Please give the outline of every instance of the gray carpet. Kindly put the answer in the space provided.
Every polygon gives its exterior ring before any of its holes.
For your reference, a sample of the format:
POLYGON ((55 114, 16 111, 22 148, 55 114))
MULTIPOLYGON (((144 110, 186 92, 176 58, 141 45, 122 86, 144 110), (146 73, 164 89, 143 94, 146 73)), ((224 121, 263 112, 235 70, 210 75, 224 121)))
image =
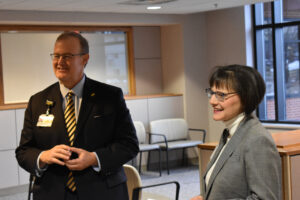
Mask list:
MULTIPOLYGON (((155 172, 144 172, 141 174, 142 182, 143 186, 165 182, 173 181, 177 181, 180 183, 180 187, 179 200, 188 200, 192 197, 200 193, 199 175, 198 166, 189 166, 187 167, 182 167, 174 169, 171 169, 170 174, 168 176, 166 170, 164 170, 161 177, 159 177, 159 173, 155 172)), ((170 185, 162 186, 152 188, 144 189, 145 194, 143 195, 143 199, 152 200, 166 200, 162 197, 167 197, 172 200, 174 199, 175 195, 175 185, 174 184, 170 185)), ((27 200, 27 192, 18 193, 6 196, 0 196, 0 200, 27 200)))
MULTIPOLYGON (((182 167, 170 170, 170 175, 168 175, 165 169, 161 177, 159 177, 159 173, 149 172, 142 172, 141 176, 142 180, 142 184, 143 186, 160 183, 165 182, 174 181, 178 181, 180 185, 179 200, 188 200, 194 196, 199 195, 200 191, 199 175, 199 171, 198 166, 189 166, 185 167, 182 167)), ((161 195, 166 196, 170 199, 174 199, 175 195, 175 185, 170 185, 162 186, 146 189, 145 190, 146 193, 152 193, 161 195)), ((156 200, 160 200, 159 198, 156 200)))

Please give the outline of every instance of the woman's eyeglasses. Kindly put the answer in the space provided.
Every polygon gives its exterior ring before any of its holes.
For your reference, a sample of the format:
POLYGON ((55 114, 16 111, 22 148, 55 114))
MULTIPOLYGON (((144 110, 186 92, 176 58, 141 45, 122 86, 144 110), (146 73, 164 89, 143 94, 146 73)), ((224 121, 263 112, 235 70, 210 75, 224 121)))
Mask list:
POLYGON ((215 95, 215 96, 217 100, 222 102, 226 100, 225 99, 228 95, 232 94, 236 94, 237 92, 226 93, 215 91, 217 92, 212 91, 211 88, 207 88, 206 90, 205 88, 205 91, 209 99, 213 96, 211 95, 215 95))

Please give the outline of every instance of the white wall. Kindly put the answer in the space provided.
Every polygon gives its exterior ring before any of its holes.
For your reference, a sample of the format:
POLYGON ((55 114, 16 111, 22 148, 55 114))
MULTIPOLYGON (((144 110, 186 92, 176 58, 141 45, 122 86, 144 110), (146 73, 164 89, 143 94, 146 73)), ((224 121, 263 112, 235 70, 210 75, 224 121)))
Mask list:
MULTIPOLYGON (((25 109, 0 110, 0 126, 1 130, 0 135, 0 159, 1 163, 0 168, 0 197, 1 195, 1 189, 11 187, 23 185, 28 183, 29 179, 29 173, 19 167, 17 161, 15 157, 15 150, 20 140, 21 131, 23 127, 24 115, 25 109)), ((183 96, 171 96, 169 97, 150 98, 142 99, 130 100, 126 100, 127 106, 130 110, 131 115, 133 120, 138 121, 142 121, 147 129, 150 121, 155 120, 166 118, 183 118, 183 96)), ((142 165, 145 165, 148 157, 144 154, 142 165)), ((176 155, 171 154, 170 160, 176 160, 176 155)))

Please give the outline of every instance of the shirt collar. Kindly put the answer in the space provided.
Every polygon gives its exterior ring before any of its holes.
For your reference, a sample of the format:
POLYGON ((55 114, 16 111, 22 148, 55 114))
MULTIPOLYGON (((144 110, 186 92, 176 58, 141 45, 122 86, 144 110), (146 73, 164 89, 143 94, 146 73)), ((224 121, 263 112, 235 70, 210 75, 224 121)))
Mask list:
MULTIPOLYGON (((83 93, 83 89, 86 77, 85 78, 85 74, 79 83, 78 83, 71 89, 75 95, 76 96, 80 98, 81 98, 83 93)), ((67 88, 60 82, 59 81, 60 90, 63 97, 64 98, 65 98, 67 94, 67 93, 71 90, 67 88)))
POLYGON ((243 113, 245 112, 241 113, 235 117, 225 122, 224 123, 226 127, 229 131, 230 135, 229 137, 232 137, 235 132, 237 129, 240 123, 245 117, 245 113, 243 113))

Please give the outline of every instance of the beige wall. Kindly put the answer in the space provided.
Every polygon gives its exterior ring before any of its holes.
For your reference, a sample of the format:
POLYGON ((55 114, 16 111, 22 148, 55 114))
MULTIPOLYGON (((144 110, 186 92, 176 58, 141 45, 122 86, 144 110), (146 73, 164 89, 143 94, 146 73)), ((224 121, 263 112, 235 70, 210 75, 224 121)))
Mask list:
POLYGON ((136 95, 156 94, 163 93, 163 80, 162 76, 161 53, 161 33, 160 26, 139 26, 133 28, 134 48, 135 73, 136 81, 136 95))
POLYGON ((183 26, 184 55, 185 91, 185 104, 186 118, 191 128, 203 128, 207 130, 209 135, 208 124, 208 105, 206 96, 204 92, 204 88, 206 87, 207 77, 207 69, 208 65, 207 58, 207 44, 206 15, 205 13, 196 14, 190 15, 184 17, 183 26))
POLYGON ((183 44, 183 39, 182 26, 178 24, 179 25, 169 25, 161 27, 161 41, 162 63, 163 90, 164 93, 175 93, 184 94, 184 67, 183 44))
MULTIPOLYGON (((207 31, 208 55, 208 67, 210 68, 209 72, 215 66, 220 65, 235 64, 239 64, 246 65, 247 63, 246 49, 245 30, 244 11, 244 7, 238 7, 236 8, 228 9, 210 12, 207 13, 207 25, 206 27, 207 31)), ((209 109, 209 128, 208 141, 218 141, 224 127, 223 122, 217 122, 212 119, 212 109, 209 109)))

